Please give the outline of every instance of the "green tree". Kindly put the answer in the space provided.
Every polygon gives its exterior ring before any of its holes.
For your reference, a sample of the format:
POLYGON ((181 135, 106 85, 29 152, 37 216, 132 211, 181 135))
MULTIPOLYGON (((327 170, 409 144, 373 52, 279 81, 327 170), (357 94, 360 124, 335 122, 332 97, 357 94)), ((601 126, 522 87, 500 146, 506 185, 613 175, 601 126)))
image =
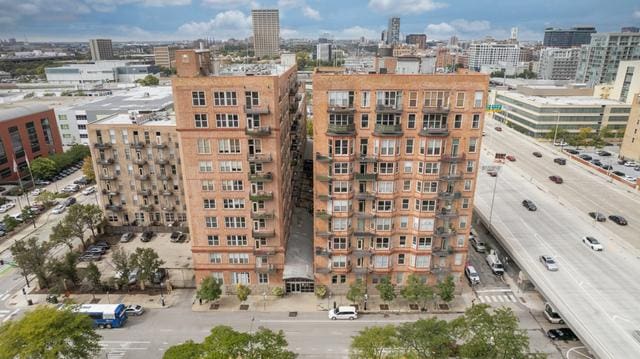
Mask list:
POLYGON ((52 192, 45 190, 37 196, 35 198, 36 201, 40 203, 46 207, 48 207, 52 206, 55 202, 57 198, 56 194, 52 192))
POLYGON ((166 350, 163 356, 163 359, 191 359, 200 358, 204 354, 204 350, 202 344, 193 342, 192 340, 189 340, 184 343, 172 346, 166 350))
POLYGON ((389 303, 396 298, 395 285, 393 285, 388 277, 382 277, 379 284, 375 286, 379 293, 381 298, 384 302, 389 303))
POLYGON ((86 228, 90 230, 93 238, 96 238, 96 231, 98 227, 104 223, 104 218, 103 213, 99 206, 92 204, 88 204, 86 205, 82 205, 82 212, 81 219, 86 226, 86 228))
POLYGON ((57 277, 65 290, 69 290, 68 282, 75 286, 80 280, 77 269, 77 260, 79 256, 77 252, 67 252, 62 259, 50 258, 48 264, 51 274, 57 277))
POLYGON ((250 334, 238 332, 227 326, 220 325, 213 328, 212 327, 211 334, 204 339, 203 346, 205 357, 214 358, 241 358, 246 352, 246 348, 251 340, 251 336, 250 334))
POLYGON ((214 301, 220 298, 222 291, 221 287, 222 283, 221 281, 215 278, 211 277, 207 277, 202 280, 197 291, 197 298, 207 301, 214 301))
POLYGON ((456 343, 449 325, 445 320, 440 320, 434 317, 427 319, 421 319, 415 322, 405 323, 397 327, 397 340, 404 353, 410 353, 410 357, 429 359, 445 359, 453 356, 456 343))
POLYGON ((313 121, 311 118, 307 118, 306 125, 307 136, 310 138, 313 138, 313 121))
POLYGON ((141 79, 136 80, 136 83, 138 83, 144 86, 157 86, 159 83, 159 79, 156 77, 150 74, 141 79))
POLYGON ((128 289, 129 276, 131 272, 132 268, 131 261, 129 254, 122 248, 116 248, 112 254, 112 261, 116 271, 117 275, 115 279, 117 284, 120 286, 126 286, 128 289))
POLYGON ((581 128, 579 129, 579 133, 577 134, 576 139, 579 145, 577 146, 587 146, 590 142, 593 130, 593 129, 589 127, 584 127, 586 128, 581 128))
POLYGON ((545 138, 549 140, 553 140, 555 136, 556 142, 560 142, 563 138, 567 143, 571 135, 567 130, 562 128, 558 128, 557 133, 556 132, 555 127, 549 131, 545 134, 545 138))
POLYGON ((47 288, 49 285, 49 278, 46 267, 46 263, 49 250, 51 247, 49 243, 45 241, 41 242, 35 237, 31 237, 25 241, 21 239, 16 240, 10 249, 16 264, 21 270, 23 275, 27 276, 33 274, 37 277, 39 288, 47 288))
POLYGON ((438 282, 437 287, 437 293, 440 299, 446 303, 450 303, 454 299, 455 289, 455 285, 453 276, 449 275, 442 281, 438 282))
POLYGON ((54 161, 46 157, 40 157, 31 161, 30 165, 32 174, 34 178, 39 179, 47 179, 53 177, 57 173, 58 169, 54 161))
POLYGON ((84 161, 82 167, 82 171, 84 176, 90 181, 95 181, 95 174, 91 158, 90 156, 84 158, 84 161))
POLYGON ((256 333, 251 336, 249 346, 246 353, 242 358, 251 359, 261 359, 265 358, 282 359, 292 359, 298 356, 294 353, 287 350, 287 342, 283 331, 281 330, 277 332, 261 327, 260 327, 256 333))
POLYGON ((59 310, 55 308, 41 306, 32 311, 28 311, 21 319, 7 322, 0 327, 0 358, 71 358, 86 359, 93 358, 99 354, 100 350, 99 341, 100 337, 93 328, 93 321, 87 316, 74 313, 69 310, 59 310))
POLYGON ((73 234, 69 226, 67 226, 65 221, 61 221, 52 227, 52 230, 49 236, 50 243, 54 246, 62 245, 66 245, 71 252, 73 249, 73 234))
POLYGON ((135 252, 131 256, 130 260, 133 267, 138 268, 138 279, 141 291, 145 289, 145 283, 153 278, 154 275, 165 262, 160 259, 156 251, 151 248, 136 248, 135 252))
POLYGON ((391 325, 384 326, 367 327, 364 329, 359 331, 358 335, 353 337, 350 347, 350 357, 356 359, 375 359, 390 358, 398 345, 398 341, 396 335, 396 329, 391 325))
POLYGON ((246 301, 251 293, 251 289, 247 286, 242 284, 238 284, 236 289, 237 291, 237 298, 242 302, 246 301))
POLYGON ((416 304, 420 304, 422 309, 426 308, 427 304, 434 299, 434 292, 432 288, 425 283, 423 279, 418 276, 412 273, 407 280, 407 284, 401 289, 400 293, 402 297, 412 303, 416 304))
POLYGON ((297 66, 298 70, 303 70, 307 68, 308 67, 313 66, 313 62, 310 58, 310 56, 308 52, 304 51, 300 51, 296 53, 296 58, 297 66))
POLYGON ((357 278, 356 281, 351 284, 347 293, 346 298, 353 303, 359 304, 363 301, 365 292, 366 292, 366 287, 364 282, 359 278, 357 278))
POLYGON ((8 215, 5 215, 4 219, 3 217, 3 221, 5 228, 6 232, 10 232, 17 227, 20 223, 14 218, 8 215))
POLYGON ((84 272, 84 278, 90 283, 93 290, 97 289, 101 287, 101 273, 99 269, 95 263, 91 262, 90 262, 84 272))
POLYGON ((95 239, 95 232, 97 228, 104 220, 103 214, 100 208, 96 205, 91 204, 85 205, 79 204, 75 204, 70 207, 68 212, 63 221, 65 226, 67 226, 71 234, 80 240, 85 251, 87 247, 87 244, 85 240, 84 233, 87 229, 91 230, 93 236, 95 239))

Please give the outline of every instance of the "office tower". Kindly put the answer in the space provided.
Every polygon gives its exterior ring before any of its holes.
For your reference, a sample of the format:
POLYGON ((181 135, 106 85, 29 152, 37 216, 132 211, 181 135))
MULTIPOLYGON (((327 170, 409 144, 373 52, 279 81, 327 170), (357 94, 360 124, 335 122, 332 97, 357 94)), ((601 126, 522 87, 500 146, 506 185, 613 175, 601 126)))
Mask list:
POLYGON ((406 43, 416 45, 418 49, 424 49, 426 48, 426 44, 427 38, 426 34, 408 34, 406 37, 406 43))
POLYGON ((573 48, 545 48, 540 51, 538 78, 546 80, 571 80, 575 79, 580 53, 580 48, 575 47, 573 48))
POLYGON ((449 40, 448 46, 452 47, 458 46, 458 40, 457 36, 451 36, 449 40))
POLYGON ((171 68, 175 67, 175 54, 176 48, 168 46, 162 46, 158 47, 153 47, 154 55, 155 65, 166 68, 171 68))
POLYGON ((276 9, 254 9, 252 12, 253 36, 254 40, 254 49, 256 57, 273 56, 278 56, 279 52, 279 11, 276 9))
POLYGON ((316 56, 317 60, 327 62, 332 60, 332 44, 330 43, 320 43, 316 45, 316 56))
POLYGON ((626 32, 621 33, 601 33, 593 34, 591 38, 591 42, 587 45, 582 46, 578 66, 576 77, 576 81, 583 82, 591 86, 600 84, 613 82, 619 67, 620 61, 640 60, 640 33, 626 32))
POLYGON ((409 275, 415 274, 432 284, 452 273, 458 284, 466 262, 476 176, 480 164, 479 157, 484 112, 488 87, 488 75, 470 72, 442 75, 415 75, 326 72, 318 70, 313 76, 314 136, 314 258, 316 284, 328 285, 332 293, 346 293, 349 284, 360 278, 371 288, 386 276, 395 285, 404 285, 409 275))
POLYGON ((113 52, 112 42, 111 39, 90 39, 89 43, 90 47, 91 56, 92 60, 96 61, 103 60, 110 60, 115 59, 113 52))
POLYGON ((632 99, 632 105, 630 111, 629 119, 635 119, 635 121, 629 121, 625 131, 623 141, 620 150, 620 157, 629 160, 640 161, 640 121, 637 120, 640 119, 640 93, 630 96, 632 99))
POLYGON ((386 43, 390 45, 396 44, 400 43, 400 17, 391 17, 388 22, 388 26, 386 34, 386 43))
POLYGON ((543 46, 564 48, 578 46, 589 43, 591 40, 591 35, 596 33, 595 27, 575 27, 568 29, 563 29, 550 27, 545 29, 543 44, 543 46))
POLYGON ((469 68, 474 70, 479 71, 482 65, 494 65, 498 64, 505 65, 516 66, 518 63, 520 55, 520 48, 518 44, 512 44, 489 42, 483 42, 481 43, 475 43, 471 44, 468 50, 469 60, 469 68))
POLYGON ((177 76, 172 77, 172 82, 188 217, 196 280, 199 284, 203 278, 212 276, 222 280, 226 290, 235 290, 237 284, 251 285, 259 294, 273 286, 283 286, 283 269, 292 211, 293 166, 301 162, 306 114, 304 92, 300 90, 295 66, 286 67, 276 64, 234 64, 218 69, 215 75, 211 73, 208 53, 191 50, 177 50, 176 55, 177 76))
POLYGON ((518 39, 518 27, 512 27, 511 29, 511 33, 510 40, 517 41, 518 39))
POLYGON ((627 32, 638 33, 640 32, 640 28, 638 27, 631 26, 629 27, 623 27, 621 28, 621 32, 627 32))

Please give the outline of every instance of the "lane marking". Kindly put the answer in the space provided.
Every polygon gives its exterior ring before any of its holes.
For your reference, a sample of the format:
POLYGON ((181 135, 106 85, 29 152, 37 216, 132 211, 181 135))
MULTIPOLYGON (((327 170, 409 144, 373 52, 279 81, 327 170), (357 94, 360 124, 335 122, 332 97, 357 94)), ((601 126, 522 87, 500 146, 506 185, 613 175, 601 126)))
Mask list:
POLYGON ((3 322, 5 322, 9 320, 16 314, 21 310, 19 309, 17 309, 15 310, 8 315, 7 317, 3 319, 3 322))

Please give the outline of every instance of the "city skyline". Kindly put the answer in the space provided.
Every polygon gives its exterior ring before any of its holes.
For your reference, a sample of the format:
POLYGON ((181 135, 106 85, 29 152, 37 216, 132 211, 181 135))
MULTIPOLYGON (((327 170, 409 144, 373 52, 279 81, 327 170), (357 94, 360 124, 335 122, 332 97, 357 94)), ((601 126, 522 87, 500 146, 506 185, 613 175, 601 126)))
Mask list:
POLYGON ((281 38, 316 38, 326 32, 336 39, 356 39, 362 37, 372 40, 379 39, 382 30, 386 29, 389 16, 401 16, 401 34, 426 33, 429 39, 447 39, 454 34, 462 39, 479 39, 490 36, 500 39, 509 38, 511 27, 518 27, 520 40, 542 40, 545 27, 569 27, 579 25, 594 25, 599 32, 619 31, 621 26, 634 26, 640 24, 640 6, 631 1, 626 0, 615 6, 606 7, 594 0, 589 0, 578 9, 569 2, 554 3, 553 9, 540 0, 521 4, 500 0, 486 4, 468 1, 462 4, 455 4, 450 1, 418 0, 363 0, 346 3, 311 0, 274 0, 262 1, 240 0, 125 0, 65 0, 46 5, 40 0, 0 0, 0 32, 5 37, 33 41, 85 41, 93 37, 107 37, 115 41, 184 40, 207 37, 223 40, 231 38, 242 39, 251 36, 251 8, 276 8, 280 10, 281 38), (340 7, 340 16, 335 16, 336 7, 340 7))

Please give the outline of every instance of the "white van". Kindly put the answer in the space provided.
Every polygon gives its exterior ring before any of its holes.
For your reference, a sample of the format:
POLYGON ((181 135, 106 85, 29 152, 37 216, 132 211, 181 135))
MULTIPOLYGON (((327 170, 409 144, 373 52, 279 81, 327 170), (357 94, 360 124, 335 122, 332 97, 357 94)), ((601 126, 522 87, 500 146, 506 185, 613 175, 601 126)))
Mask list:
POLYGON ((503 265, 493 250, 492 250, 490 254, 486 256, 486 261, 489 266, 494 274, 497 275, 503 275, 504 273, 504 269, 503 265))
POLYGON ((334 320, 341 319, 347 319, 352 320, 357 319, 358 314, 356 308, 353 306, 340 306, 330 310, 328 315, 330 319, 334 320))
POLYGON ((473 266, 469 265, 465 267, 465 274, 468 279, 471 286, 475 285, 480 284, 480 278, 479 274, 475 269, 473 266))
POLYGON ((549 322, 555 324, 564 324, 564 321, 557 312, 555 308, 551 303, 547 302, 545 302, 544 312, 543 310, 544 315, 549 322))

